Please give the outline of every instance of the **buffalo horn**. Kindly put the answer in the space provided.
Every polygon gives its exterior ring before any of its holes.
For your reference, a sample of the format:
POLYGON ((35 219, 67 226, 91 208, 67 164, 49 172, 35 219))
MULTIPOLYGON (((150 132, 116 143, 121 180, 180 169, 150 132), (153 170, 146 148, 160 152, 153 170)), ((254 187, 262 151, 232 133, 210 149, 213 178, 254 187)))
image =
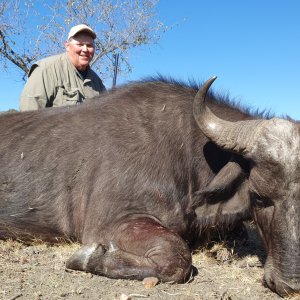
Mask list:
POLYGON ((217 77, 213 77, 206 81, 197 93, 194 100, 193 112, 195 120, 202 131, 206 136, 220 147, 226 150, 245 155, 249 155, 252 151, 258 136, 263 126, 266 122, 266 120, 249 120, 233 122, 221 119, 214 114, 205 103, 205 98, 210 87, 217 77))

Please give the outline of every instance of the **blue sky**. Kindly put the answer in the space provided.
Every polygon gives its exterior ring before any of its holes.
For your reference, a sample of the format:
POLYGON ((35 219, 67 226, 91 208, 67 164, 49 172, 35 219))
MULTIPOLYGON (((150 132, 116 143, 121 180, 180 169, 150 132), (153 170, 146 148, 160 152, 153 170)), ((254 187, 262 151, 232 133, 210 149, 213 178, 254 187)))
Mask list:
MULTIPOLYGON (((161 0, 158 9, 158 15, 166 25, 176 25, 162 37, 158 44, 135 50, 130 57, 134 72, 120 81, 135 80, 158 73, 178 79, 187 80, 191 78, 200 82, 214 75, 219 77, 212 87, 217 92, 229 94, 231 98, 252 109, 267 110, 279 116, 288 115, 296 120, 300 119, 300 0, 281 1, 277 0, 248 0, 244 1, 230 0, 205 1, 197 0, 176 1, 172 0, 161 0)), ((0 112, 11 108, 18 109, 18 99, 24 84, 11 68, 9 73, 2 73, 0 104, 0 112)), ((105 82, 107 87, 111 87, 111 82, 105 82)))

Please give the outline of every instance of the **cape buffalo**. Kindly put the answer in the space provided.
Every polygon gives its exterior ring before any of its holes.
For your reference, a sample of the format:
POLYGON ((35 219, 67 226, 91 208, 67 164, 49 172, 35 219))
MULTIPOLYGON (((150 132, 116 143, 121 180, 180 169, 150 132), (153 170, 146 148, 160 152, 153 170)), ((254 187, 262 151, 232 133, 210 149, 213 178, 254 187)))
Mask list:
POLYGON ((192 269, 190 246, 201 237, 206 228, 217 226, 226 228, 250 216, 254 219, 266 249, 265 281, 271 289, 281 295, 300 292, 300 125, 295 121, 277 118, 269 119, 251 115, 219 99, 207 90, 216 78, 211 78, 197 92, 196 88, 170 80, 152 80, 131 84, 117 89, 100 99, 79 106, 4 115, 0 117, 0 238, 39 239, 56 242, 65 237, 79 241, 84 245, 67 261, 67 267, 115 278, 141 279, 154 276, 165 282, 184 282, 188 280, 192 269))

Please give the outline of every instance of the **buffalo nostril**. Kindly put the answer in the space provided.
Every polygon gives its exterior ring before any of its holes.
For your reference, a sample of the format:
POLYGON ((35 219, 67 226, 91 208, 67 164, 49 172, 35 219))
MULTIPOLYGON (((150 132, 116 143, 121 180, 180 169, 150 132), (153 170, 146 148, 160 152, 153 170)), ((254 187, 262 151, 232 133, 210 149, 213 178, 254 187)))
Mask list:
POLYGON ((271 279, 269 283, 269 285, 270 285, 272 290, 275 290, 276 288, 275 282, 271 279))
POLYGON ((275 282, 274 283, 273 279, 269 278, 268 279, 264 278, 264 282, 263 282, 265 287, 267 287, 271 289, 272 291, 276 291, 275 282))
MULTIPOLYGON (((282 270, 280 273, 279 269, 273 267, 269 258, 265 264, 264 285, 269 288, 280 296, 283 297, 295 295, 300 295, 300 273, 292 271, 283 273, 282 270)), ((300 296, 299 298, 296 299, 300 299, 300 296)))
POLYGON ((283 297, 287 296, 300 295, 300 289, 294 288, 292 286, 281 280, 275 281, 272 279, 270 279, 267 283, 269 288, 275 292, 282 297, 283 297))

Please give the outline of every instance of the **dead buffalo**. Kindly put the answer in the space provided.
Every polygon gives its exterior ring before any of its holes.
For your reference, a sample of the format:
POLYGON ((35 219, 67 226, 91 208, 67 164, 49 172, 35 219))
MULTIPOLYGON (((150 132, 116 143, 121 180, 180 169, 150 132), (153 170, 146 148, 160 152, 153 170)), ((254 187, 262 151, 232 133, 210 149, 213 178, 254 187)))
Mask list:
POLYGON ((225 102, 215 98, 208 90, 215 78, 211 78, 198 91, 190 86, 166 80, 152 80, 122 87, 91 103, 79 106, 3 115, 0 119, 0 237, 7 238, 31 239, 36 238, 52 241, 68 238, 79 241, 84 245, 67 261, 67 267, 115 278, 142 279, 153 275, 165 282, 186 282, 190 277, 192 260, 189 246, 201 237, 207 228, 215 226, 227 228, 251 216, 255 221, 266 248, 265 280, 269 287, 281 295, 300 291, 300 125, 294 121, 275 118, 267 120, 252 116, 225 102))

